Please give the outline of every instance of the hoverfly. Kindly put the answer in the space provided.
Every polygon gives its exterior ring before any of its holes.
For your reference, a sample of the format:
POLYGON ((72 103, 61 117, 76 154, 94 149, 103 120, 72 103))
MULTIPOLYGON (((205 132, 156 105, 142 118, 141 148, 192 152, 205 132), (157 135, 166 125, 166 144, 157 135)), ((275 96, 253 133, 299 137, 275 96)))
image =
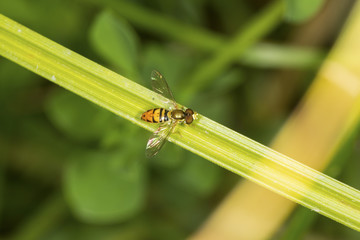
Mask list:
POLYGON ((154 91, 162 95, 171 101, 164 102, 168 107, 169 110, 162 108, 157 108, 151 109, 143 113, 141 117, 142 120, 152 123, 160 123, 159 128, 152 134, 147 143, 146 149, 145 153, 148 158, 155 156, 157 154, 164 144, 169 135, 172 133, 177 123, 182 122, 189 124, 193 122, 196 117, 196 113, 190 109, 182 110, 178 108, 171 91, 164 77, 157 71, 153 70, 151 74, 151 84, 154 91))

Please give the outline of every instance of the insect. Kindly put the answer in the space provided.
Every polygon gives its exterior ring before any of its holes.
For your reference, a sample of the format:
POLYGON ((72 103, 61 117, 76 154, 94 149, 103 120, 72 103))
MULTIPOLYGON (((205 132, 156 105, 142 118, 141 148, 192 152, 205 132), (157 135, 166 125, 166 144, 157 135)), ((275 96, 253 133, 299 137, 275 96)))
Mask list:
POLYGON ((151 109, 143 113, 141 117, 142 120, 152 123, 160 123, 159 128, 152 134, 147 143, 146 149, 145 153, 148 158, 155 156, 159 151, 162 147, 166 141, 168 137, 173 131, 177 123, 184 122, 187 124, 191 124, 196 117, 196 113, 191 109, 182 110, 178 108, 171 91, 164 77, 157 71, 153 70, 151 74, 151 84, 154 91, 166 97, 169 101, 164 102, 167 106, 169 110, 162 108, 157 108, 151 109))

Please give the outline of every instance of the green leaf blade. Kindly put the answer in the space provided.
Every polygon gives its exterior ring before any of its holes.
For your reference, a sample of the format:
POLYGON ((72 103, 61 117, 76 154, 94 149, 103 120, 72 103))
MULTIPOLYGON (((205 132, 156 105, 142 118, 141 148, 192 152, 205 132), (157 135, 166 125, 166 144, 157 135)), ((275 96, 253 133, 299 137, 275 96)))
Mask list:
MULTIPOLYGON (((360 191, 346 185, 260 144, 199 114, 197 120, 189 126, 178 125, 177 129, 182 135, 172 134, 169 140, 214 163, 255 182, 277 193, 356 230, 360 231, 360 191)), ((65 48, 0 15, 0 54, 57 84, 148 130, 153 131, 158 127, 140 120, 141 113, 146 110, 158 106, 162 106, 165 99, 159 95, 65 48)))

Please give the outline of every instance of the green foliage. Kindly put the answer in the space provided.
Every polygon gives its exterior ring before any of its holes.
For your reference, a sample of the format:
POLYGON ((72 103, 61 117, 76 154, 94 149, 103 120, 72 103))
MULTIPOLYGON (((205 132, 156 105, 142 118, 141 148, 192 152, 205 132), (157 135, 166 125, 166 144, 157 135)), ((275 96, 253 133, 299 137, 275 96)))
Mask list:
POLYGON ((130 162, 129 157, 123 155, 127 153, 120 148, 118 151, 107 152, 93 151, 85 151, 74 154, 70 158, 71 163, 67 167, 65 177, 65 193, 69 203, 78 217, 86 222, 95 223, 109 223, 123 221, 133 216, 140 211, 144 204, 145 188, 145 164, 138 162, 130 162))
POLYGON ((73 139, 86 142, 91 142, 100 139, 107 131, 116 126, 114 119, 113 114, 67 91, 61 89, 57 89, 51 93, 46 103, 47 114, 54 125, 65 134, 73 139))
POLYGON ((120 18, 117 18, 111 11, 104 11, 99 14, 92 25, 90 32, 90 39, 97 53, 110 63, 120 68, 124 75, 132 79, 136 77, 138 58, 138 42, 137 37, 133 29, 125 21, 120 18))
POLYGON ((201 196, 205 196, 211 194, 216 187, 219 181, 220 173, 220 169, 214 165, 195 157, 188 157, 184 165, 180 168, 178 170, 174 177, 173 181, 175 181, 179 184, 185 189, 186 188, 191 191, 201 196))
POLYGON ((300 23, 308 20, 315 16, 315 15, 321 8, 324 5, 325 1, 323 0, 284 0, 286 8, 285 9, 285 16, 288 21, 296 23, 300 23))
MULTIPOLYGON (((0 59, 0 184, 0 213, 5 221, 0 224, 0 235, 31 236, 35 239, 183 239, 197 227, 211 211, 227 189, 233 186, 236 177, 215 165, 169 142, 155 159, 145 160, 144 149, 150 133, 89 102, 38 77, 10 62, 0 59), (58 198, 48 212, 44 210, 41 221, 30 213, 48 205, 43 198, 61 189, 67 198, 64 204, 58 198), (41 232, 32 226, 42 227, 41 232), (68 210, 72 214, 67 219, 68 210)), ((295 47, 285 41, 293 32, 280 24, 283 9, 280 1, 274 3, 273 11, 248 1, 155 1, 150 4, 143 1, 90 1, 75 2, 42 0, 29 3, 22 0, 5 0, 0 2, 2 13, 61 44, 106 66, 150 89, 149 73, 154 69, 161 70, 180 104, 186 102, 200 113, 258 140, 264 137, 265 132, 275 132, 276 128, 271 123, 287 116, 309 82, 309 76, 299 84, 291 78, 286 88, 266 88, 274 82, 269 68, 295 68, 304 71, 317 68, 327 50, 295 47), (283 92, 287 92, 291 98, 278 98, 283 92), (266 39, 280 44, 258 42, 266 39), (257 14, 259 8, 265 9, 262 15, 257 14), (233 35, 238 37, 229 45, 233 35), (262 98, 274 101, 255 101, 262 98), (268 111, 273 108, 281 111, 268 111), (257 84, 250 85, 255 79, 257 84)), ((84 80, 90 78, 103 83, 103 79, 113 79, 102 86, 110 90, 129 83, 123 92, 103 92, 97 96, 98 103, 105 101, 111 107, 121 96, 129 105, 125 108, 131 112, 121 116, 138 124, 141 111, 161 104, 161 100, 150 93, 104 70, 92 72, 98 66, 62 49, 53 62, 36 62, 33 71, 59 84, 65 79, 72 79, 74 83, 84 83, 90 87, 82 91, 84 97, 91 99, 99 88, 84 80), (73 59, 75 67, 91 69, 71 76, 65 74, 73 70, 65 67, 69 58, 73 59), (60 69, 64 75, 47 75, 39 71, 47 67, 60 69), (142 97, 134 96, 135 91, 142 97)), ((286 13, 295 22, 308 20, 321 6, 321 0, 313 3, 288 1, 286 13)), ((190 141, 199 124, 187 129, 180 126, 178 135, 174 134, 173 141, 179 143, 182 137, 190 141)), ((29 55, 30 60, 39 56, 43 49, 40 43, 35 55, 29 55)), ((145 128, 152 131, 158 126, 142 123, 145 128)), ((344 231, 344 227, 336 225, 340 236, 344 231)), ((79 91, 74 84, 67 89, 79 91)), ((49 54, 43 60, 55 57, 49 54)), ((323 217, 322 222, 330 222, 323 217)))

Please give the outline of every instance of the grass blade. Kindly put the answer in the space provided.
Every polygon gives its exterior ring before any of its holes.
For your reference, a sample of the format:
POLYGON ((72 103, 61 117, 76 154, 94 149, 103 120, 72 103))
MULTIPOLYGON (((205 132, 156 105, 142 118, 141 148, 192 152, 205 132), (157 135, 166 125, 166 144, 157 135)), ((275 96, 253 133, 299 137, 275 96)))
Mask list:
MULTIPOLYGON (((360 231, 360 195, 359 191, 308 167, 254 141, 199 114, 199 119, 190 126, 177 126, 182 135, 173 134, 169 140, 239 175, 243 176, 296 202, 352 228, 360 231)), ((156 106, 162 106, 162 97, 143 87, 87 59, 57 44, 13 21, 0 14, 0 54, 14 62, 79 95, 146 129, 153 131, 156 127, 140 120, 140 115, 143 111, 156 106)))

